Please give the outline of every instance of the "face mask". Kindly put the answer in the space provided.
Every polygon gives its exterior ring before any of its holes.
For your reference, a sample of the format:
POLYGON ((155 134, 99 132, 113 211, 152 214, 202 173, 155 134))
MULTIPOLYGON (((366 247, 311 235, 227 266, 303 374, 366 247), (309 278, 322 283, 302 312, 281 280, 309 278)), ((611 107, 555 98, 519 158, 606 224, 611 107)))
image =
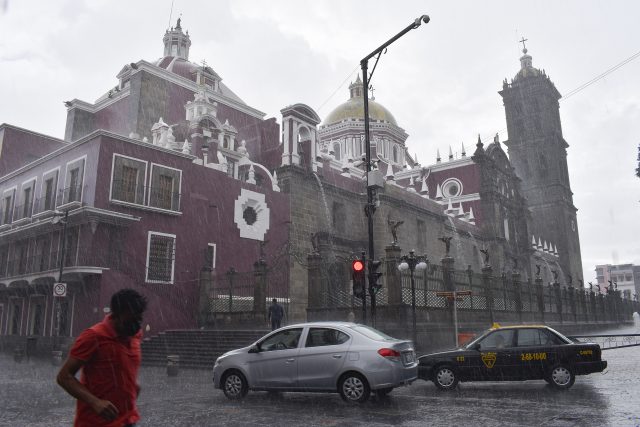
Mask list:
POLYGON ((126 337, 127 336, 132 337, 132 336, 136 335, 141 328, 141 322, 136 320, 134 320, 127 322, 123 323, 122 327, 122 331, 126 337))

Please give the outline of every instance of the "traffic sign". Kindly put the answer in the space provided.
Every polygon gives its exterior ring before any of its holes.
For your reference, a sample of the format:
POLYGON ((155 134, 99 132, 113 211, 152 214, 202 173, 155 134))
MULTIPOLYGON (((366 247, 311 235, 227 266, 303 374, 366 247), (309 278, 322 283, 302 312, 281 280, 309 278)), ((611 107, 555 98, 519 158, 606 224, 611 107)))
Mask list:
POLYGON ((66 297, 67 295, 67 284, 65 283, 54 283, 53 286, 53 296, 56 297, 66 297))

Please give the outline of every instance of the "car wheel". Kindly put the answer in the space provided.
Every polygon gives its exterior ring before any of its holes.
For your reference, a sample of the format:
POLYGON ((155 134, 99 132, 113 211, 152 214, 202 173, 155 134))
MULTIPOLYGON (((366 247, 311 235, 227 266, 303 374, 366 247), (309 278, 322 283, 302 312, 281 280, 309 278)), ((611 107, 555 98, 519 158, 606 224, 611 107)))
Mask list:
POLYGON ((376 390, 374 392, 378 398, 382 398, 387 396, 393 389, 393 387, 387 387, 389 388, 384 388, 376 390))
POLYGON ((361 375, 357 373, 347 373, 341 377, 338 386, 338 390, 343 400, 349 403, 363 403, 368 399, 371 392, 367 380, 361 375))
POLYGON ((443 390, 450 390, 455 388, 458 383, 458 377, 452 367, 448 365, 443 365, 438 367, 435 371, 433 379, 434 384, 439 388, 443 390))
POLYGON ((568 389, 574 384, 575 380, 575 376, 573 372, 564 364, 558 364, 551 368, 548 374, 548 382, 556 388, 561 389, 568 389))
POLYGON ((221 381, 223 391, 225 395, 228 399, 235 400, 245 397, 248 392, 248 384, 244 376, 240 372, 236 371, 230 371, 225 373, 221 381))

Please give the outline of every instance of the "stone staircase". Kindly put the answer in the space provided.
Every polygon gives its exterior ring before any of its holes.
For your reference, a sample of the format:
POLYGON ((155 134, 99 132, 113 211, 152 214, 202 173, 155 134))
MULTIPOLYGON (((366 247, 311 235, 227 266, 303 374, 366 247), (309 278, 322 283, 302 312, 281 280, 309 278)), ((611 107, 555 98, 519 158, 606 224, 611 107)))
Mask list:
POLYGON ((180 357, 179 367, 183 368, 212 369, 217 357, 228 351, 249 345, 270 331, 266 330, 167 330, 149 338, 145 338, 142 344, 142 365, 147 366, 167 366, 167 356, 176 355, 180 357))

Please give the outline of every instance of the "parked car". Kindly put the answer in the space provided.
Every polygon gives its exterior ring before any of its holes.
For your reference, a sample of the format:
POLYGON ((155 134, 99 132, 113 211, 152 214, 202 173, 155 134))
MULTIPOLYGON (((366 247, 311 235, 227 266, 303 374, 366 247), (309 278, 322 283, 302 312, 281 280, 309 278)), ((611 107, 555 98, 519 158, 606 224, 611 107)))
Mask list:
POLYGON ((214 387, 222 390, 229 399, 241 399, 250 390, 322 392, 338 392, 346 402, 361 403, 368 399, 372 391, 383 397, 396 387, 408 384, 417 379, 418 364, 412 342, 393 338, 373 328, 359 324, 343 322, 317 322, 287 326, 266 335, 250 346, 228 352, 217 359, 213 370, 214 387))
POLYGON ((573 341, 550 327, 544 326, 525 325, 502 327, 496 325, 463 347, 449 351, 430 354, 419 357, 419 378, 433 382, 441 389, 453 389, 461 381, 514 381, 543 379, 553 386, 560 389, 568 389, 574 384, 575 376, 601 372, 607 367, 607 362, 601 359, 601 350, 598 344, 573 341))

